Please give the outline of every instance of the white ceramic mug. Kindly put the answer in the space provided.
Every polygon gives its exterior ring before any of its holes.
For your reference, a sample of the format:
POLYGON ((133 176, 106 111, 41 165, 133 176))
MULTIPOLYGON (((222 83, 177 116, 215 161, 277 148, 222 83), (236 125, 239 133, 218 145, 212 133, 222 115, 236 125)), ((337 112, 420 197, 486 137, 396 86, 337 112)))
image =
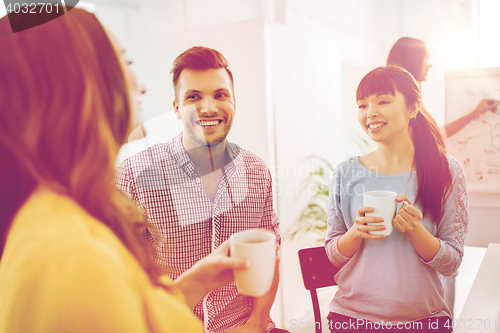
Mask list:
POLYGON ((374 207, 374 213, 366 213, 365 216, 369 216, 382 217, 385 221, 381 223, 369 223, 369 225, 383 225, 387 228, 385 230, 373 231, 369 232, 372 234, 379 235, 383 235, 387 236, 391 234, 393 227, 392 221, 396 213, 397 202, 395 200, 398 195, 396 192, 391 191, 379 190, 374 191, 369 191, 364 193, 364 207, 374 207))
POLYGON ((231 257, 243 258, 249 260, 249 268, 242 270, 233 270, 237 288, 241 294, 249 296, 258 297, 264 295, 270 288, 274 277, 276 258, 276 237, 272 232, 258 229, 252 229, 236 233, 231 236, 230 248, 231 257))

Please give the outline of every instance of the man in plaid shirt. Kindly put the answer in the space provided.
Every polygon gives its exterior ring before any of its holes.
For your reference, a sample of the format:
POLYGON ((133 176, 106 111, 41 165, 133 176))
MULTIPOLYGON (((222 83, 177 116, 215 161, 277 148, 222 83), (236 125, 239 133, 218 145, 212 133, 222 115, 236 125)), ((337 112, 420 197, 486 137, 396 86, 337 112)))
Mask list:
MULTIPOLYGON (((169 142, 156 145, 126 160, 118 166, 117 185, 137 202, 148 219, 158 230, 160 237, 155 237, 153 232, 148 236, 156 251, 159 264, 173 280, 201 259, 209 254, 234 233, 251 228, 265 228, 275 233, 280 243, 279 224, 273 208, 272 181, 269 170, 262 160, 248 151, 226 141, 235 113, 234 87, 232 74, 223 55, 215 50, 203 47, 193 47, 179 55, 174 62, 172 70, 175 95, 174 107, 177 118, 183 122, 184 131, 169 142)), ((269 292, 262 297, 252 298, 239 294, 234 282, 207 294, 193 310, 203 323, 207 332, 287 332, 276 328, 268 315, 276 294, 279 277, 276 268, 275 280, 269 292)))

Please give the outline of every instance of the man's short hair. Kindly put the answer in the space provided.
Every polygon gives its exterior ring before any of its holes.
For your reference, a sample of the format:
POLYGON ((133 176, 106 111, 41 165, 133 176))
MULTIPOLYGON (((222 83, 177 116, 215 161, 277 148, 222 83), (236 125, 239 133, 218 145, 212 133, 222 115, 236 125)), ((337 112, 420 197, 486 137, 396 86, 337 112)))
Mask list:
POLYGON ((234 98, 234 84, 232 72, 228 68, 228 63, 225 57, 217 50, 200 46, 195 46, 183 52, 175 59, 170 73, 172 74, 172 79, 175 95, 175 100, 179 103, 177 86, 180 75, 183 69, 200 70, 204 70, 224 68, 228 74, 230 79, 234 98))

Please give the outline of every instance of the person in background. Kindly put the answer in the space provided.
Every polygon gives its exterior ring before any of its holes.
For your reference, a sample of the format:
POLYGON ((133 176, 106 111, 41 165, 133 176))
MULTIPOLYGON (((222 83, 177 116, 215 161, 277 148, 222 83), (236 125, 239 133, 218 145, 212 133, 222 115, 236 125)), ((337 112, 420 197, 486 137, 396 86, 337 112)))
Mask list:
MULTIPOLYGON (((421 90, 421 82, 425 81, 429 70, 432 66, 429 51, 424 41, 409 37, 402 37, 394 44, 389 53, 387 60, 387 65, 397 65, 403 67, 412 74, 417 81, 421 90)), ((500 100, 492 99, 482 99, 477 105, 474 110, 450 123, 438 128, 437 124, 433 118, 421 104, 420 110, 426 116, 433 126, 433 131, 439 142, 445 148, 445 142, 447 138, 457 133, 468 124, 479 116, 489 111, 495 112, 500 104, 500 100)), ((455 285, 457 273, 450 277, 442 277, 446 292, 446 300, 448 305, 453 314, 455 299, 455 285)))
MULTIPOLYGON (((183 123, 183 131, 169 142, 157 144, 127 159, 119 165, 116 184, 140 206, 148 221, 161 231, 161 238, 150 237, 151 243, 158 254, 158 262, 174 280, 206 255, 214 251, 235 232, 253 228, 267 229, 275 233, 278 243, 280 242, 279 225, 273 206, 272 179, 268 168, 260 158, 226 139, 236 114, 233 76, 223 55, 216 50, 205 47, 195 46, 181 53, 174 61, 171 73, 175 97, 173 105, 176 116, 183 123)), ((279 271, 277 266, 273 285, 266 295, 253 298, 240 294, 234 283, 213 291, 195 306, 193 312, 203 321, 206 332, 286 332, 277 328, 270 318, 269 313, 277 292, 279 271)))
POLYGON ((455 158, 444 153, 433 133, 428 119, 421 113, 419 87, 410 73, 397 66, 375 68, 361 80, 356 93, 358 108, 358 121, 363 129, 372 140, 378 143, 377 149, 363 156, 350 158, 336 167, 331 187, 325 246, 328 257, 336 267, 341 268, 335 277, 339 287, 330 305, 329 324, 332 332, 377 332, 381 331, 452 332, 452 315, 444 300, 444 292, 440 275, 451 276, 459 267, 463 256, 464 244, 468 223, 468 195, 463 168, 455 158), (364 215, 374 211, 373 207, 363 207, 363 191, 386 190, 400 193, 396 200, 401 204, 392 223, 395 228, 389 236, 374 234, 370 232, 386 229, 381 223, 383 218, 364 215))
MULTIPOLYGON (((125 143, 131 130, 137 126, 138 98, 143 91, 125 58, 125 52, 92 14, 77 8, 51 21, 27 30, 13 33, 7 15, 0 19, 0 154, 2 158, 0 165, 1 210, 0 215, 1 256, 0 267, 0 332, 107 332, 203 332, 202 324, 190 310, 206 293, 233 281, 232 269, 245 269, 247 262, 228 257, 229 246, 227 242, 188 270, 174 282, 161 274, 147 248, 143 236, 145 228, 154 233, 154 227, 148 225, 135 205, 113 183, 115 173, 114 162, 121 145, 125 143)), ((34 14, 14 14, 20 20, 34 20, 34 14)), ((40 8, 35 8, 41 21, 47 20, 40 8)))
MULTIPOLYGON (((421 87, 421 82, 426 80, 428 71, 432 66, 429 51, 424 41, 409 37, 402 37, 394 44, 389 53, 386 65, 397 65, 404 68, 412 74, 417 81, 420 89, 421 87)), ((443 139, 450 137, 455 134, 480 115, 490 111, 496 111, 500 104, 500 100, 492 99, 482 99, 478 104, 475 109, 469 113, 439 129, 443 139)), ((438 127, 431 115, 421 106, 422 112, 431 122, 434 126, 438 127)))

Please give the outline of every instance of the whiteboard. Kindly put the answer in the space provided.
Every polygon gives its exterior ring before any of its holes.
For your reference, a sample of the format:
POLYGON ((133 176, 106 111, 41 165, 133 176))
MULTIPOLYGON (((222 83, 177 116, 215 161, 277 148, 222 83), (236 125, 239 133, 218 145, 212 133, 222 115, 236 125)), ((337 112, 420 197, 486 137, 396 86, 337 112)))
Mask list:
MULTIPOLYGON (((449 154, 458 159, 463 165, 466 175, 468 190, 477 192, 500 193, 500 107, 495 114, 489 111, 475 119, 460 131, 448 139, 446 143, 449 154)), ((445 123, 447 124, 471 112, 483 98, 489 98, 500 99, 500 68, 484 68, 464 71, 449 71, 445 73, 445 90, 446 102, 445 123)))

